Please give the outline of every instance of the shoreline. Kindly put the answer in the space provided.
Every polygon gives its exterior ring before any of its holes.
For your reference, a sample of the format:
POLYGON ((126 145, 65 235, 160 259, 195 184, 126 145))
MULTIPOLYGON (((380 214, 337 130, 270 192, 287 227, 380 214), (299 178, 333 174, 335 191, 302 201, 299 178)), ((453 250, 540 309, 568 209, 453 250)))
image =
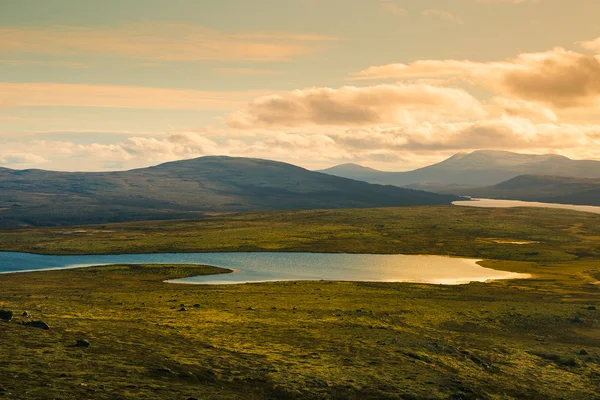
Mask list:
MULTIPOLYGON (((533 275, 512 270, 507 264, 505 270, 495 265, 491 268, 486 265, 491 261, 502 262, 498 260, 471 259, 462 257, 433 255, 412 255, 400 254, 394 255, 359 253, 314 253, 282 252, 269 252, 269 254, 302 254, 339 255, 344 254, 350 256, 356 255, 377 256, 394 256, 419 257, 437 259, 453 259, 463 261, 475 267, 484 269, 487 274, 480 276, 475 275, 471 277, 469 272, 457 273, 456 279, 450 276, 432 277, 425 275, 421 278, 403 277, 401 273, 398 278, 386 278, 385 272, 381 278, 358 277, 348 279, 341 270, 339 277, 333 276, 313 277, 305 278, 301 276, 286 276, 287 271, 281 270, 279 274, 275 273, 275 277, 260 279, 261 270, 253 270, 252 265, 248 266, 249 275, 244 276, 238 281, 218 280, 220 279, 194 281, 190 280, 204 275, 190 275, 183 278, 166 279, 164 283, 169 283, 189 285, 228 285, 276 282, 313 281, 362 282, 405 283, 439 285, 463 285, 478 282, 491 282, 504 280, 531 279, 533 275), (258 274, 256 280, 252 280, 252 271, 258 274)), ((206 266, 222 270, 222 273, 210 274, 212 275, 244 273, 243 269, 233 268, 215 263, 187 263, 179 261, 171 262, 143 262, 137 263, 129 261, 121 262, 117 261, 102 263, 86 263, 46 268, 11 271, 1 271, 0 275, 20 274, 25 273, 119 266, 154 266, 190 268, 206 266)), ((254 253, 234 252, 222 253, 195 253, 200 255, 205 254, 256 254, 254 253)), ((144 256, 153 255, 153 253, 135 253, 144 256)), ((173 256, 181 253, 165 253, 173 256)), ((38 256, 30 253, 15 253, 19 254, 28 254, 38 256)), ((38 257, 55 257, 42 255, 38 257)), ((377 272, 372 274, 377 277, 377 272)), ((113 256, 119 257, 119 253, 113 256)))

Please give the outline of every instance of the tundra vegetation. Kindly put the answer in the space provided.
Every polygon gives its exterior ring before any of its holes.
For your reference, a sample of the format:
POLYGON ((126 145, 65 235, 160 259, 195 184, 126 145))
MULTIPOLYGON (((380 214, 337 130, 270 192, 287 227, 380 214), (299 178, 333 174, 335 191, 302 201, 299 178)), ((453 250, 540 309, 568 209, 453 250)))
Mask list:
POLYGON ((482 258, 484 267, 533 274, 532 279, 450 286, 398 283, 325 282, 286 282, 223 286, 164 284, 165 279, 230 272, 216 267, 192 265, 122 265, 4 275, 0 277, 0 309, 15 311, 12 322, 0 322, 0 397, 37 399, 166 399, 264 399, 598 399, 600 390, 600 215, 561 210, 527 209, 485 209, 450 207, 280 212, 236 215, 195 220, 100 225, 75 228, 29 229, 0 232, 0 249, 51 254, 188 251, 320 251, 457 255, 482 258), (32 320, 47 322, 49 331, 21 324, 32 320))

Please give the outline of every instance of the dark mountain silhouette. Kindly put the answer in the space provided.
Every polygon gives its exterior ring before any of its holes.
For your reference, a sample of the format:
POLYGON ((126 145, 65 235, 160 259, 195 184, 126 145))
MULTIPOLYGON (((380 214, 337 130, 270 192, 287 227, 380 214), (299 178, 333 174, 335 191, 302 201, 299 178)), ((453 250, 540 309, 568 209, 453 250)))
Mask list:
POLYGON ((328 174, 380 184, 387 184, 434 191, 448 189, 448 184, 461 187, 468 186, 485 186, 494 185, 520 175, 541 175, 574 176, 588 178, 600 178, 600 161, 588 161, 572 160, 566 157, 558 155, 538 155, 520 154, 503 151, 482 150, 469 153, 459 153, 439 163, 412 171, 404 172, 389 172, 379 171, 354 164, 345 164, 319 171, 328 174))
POLYGON ((389 186, 375 185, 310 171, 289 164, 258 159, 220 157, 204 157, 197 159, 167 163, 153 167, 122 172, 90 173, 0 169, 0 227, 51 225, 66 225, 156 219, 189 218, 219 213, 293 209, 356 208, 418 205, 448 204, 456 198, 452 195, 443 195, 389 186))

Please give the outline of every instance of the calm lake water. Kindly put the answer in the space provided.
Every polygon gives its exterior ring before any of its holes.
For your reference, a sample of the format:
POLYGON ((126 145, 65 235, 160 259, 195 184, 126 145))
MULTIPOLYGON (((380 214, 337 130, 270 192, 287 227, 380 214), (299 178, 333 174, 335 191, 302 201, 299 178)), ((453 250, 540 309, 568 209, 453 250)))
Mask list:
POLYGON ((70 268, 122 263, 173 263, 206 264, 236 270, 231 274, 197 277, 171 281, 177 283, 200 284, 232 284, 275 281, 310 280, 363 281, 394 282, 414 282, 444 284, 457 284, 494 279, 528 278, 528 275, 486 269, 477 264, 477 260, 436 256, 392 255, 303 253, 188 253, 71 256, 47 256, 24 253, 0 252, 0 273, 32 271, 36 270, 70 268))
POLYGON ((457 201, 453 202, 454 205, 461 206, 481 207, 488 208, 500 208, 523 207, 537 207, 550 208, 567 209, 600 214, 600 207, 596 206, 561 204, 550 203, 532 202, 509 200, 483 199, 477 199, 473 198, 472 201, 457 201))

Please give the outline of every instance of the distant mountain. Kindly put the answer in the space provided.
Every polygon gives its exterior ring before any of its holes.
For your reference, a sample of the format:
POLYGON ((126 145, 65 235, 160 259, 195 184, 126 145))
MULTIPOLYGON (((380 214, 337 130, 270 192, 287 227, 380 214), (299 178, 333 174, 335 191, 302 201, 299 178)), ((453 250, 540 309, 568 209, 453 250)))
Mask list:
POLYGON ((447 192, 479 198, 487 198, 545 202, 552 203, 600 206, 600 179, 580 178, 571 177, 523 175, 490 187, 453 189, 447 192))
POLYGON ((572 160, 566 157, 558 155, 538 155, 520 154, 503 151, 482 150, 469 153, 459 153, 439 163, 412 171, 404 172, 389 172, 379 171, 354 164, 346 164, 320 171, 328 174, 380 184, 386 184, 435 191, 447 189, 447 185, 470 186, 485 186, 494 185, 520 175, 542 175, 573 176, 589 178, 600 178, 600 161, 586 161, 572 160))
POLYGON ((0 227, 51 225, 66 225, 154 219, 189 218, 218 213, 292 209, 353 208, 445 204, 457 199, 452 195, 442 195, 388 186, 375 185, 309 171, 289 164, 258 159, 220 157, 204 157, 196 159, 168 163, 153 167, 122 172, 96 173, 74 173, 37 170, 22 170, 0 169, 0 227))

